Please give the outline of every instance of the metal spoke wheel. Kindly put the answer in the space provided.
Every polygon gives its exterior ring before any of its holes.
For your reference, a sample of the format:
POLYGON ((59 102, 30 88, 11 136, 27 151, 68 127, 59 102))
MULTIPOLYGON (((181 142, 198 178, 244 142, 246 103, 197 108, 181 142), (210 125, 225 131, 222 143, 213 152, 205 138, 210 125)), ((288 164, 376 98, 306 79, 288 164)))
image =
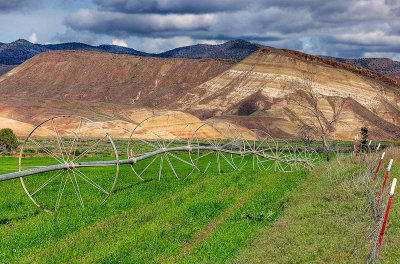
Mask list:
POLYGON ((296 152, 292 145, 287 142, 288 141, 282 140, 275 140, 275 143, 272 151, 273 151, 271 159, 275 160, 274 161, 271 166, 270 168, 276 171, 287 172, 291 172, 296 170, 296 152))
POLYGON ((264 131, 257 129, 252 129, 245 135, 246 149, 246 153, 251 156, 251 160, 248 161, 252 164, 252 169, 254 170, 257 168, 262 171, 268 170, 272 168, 275 162, 270 158, 276 155, 274 151, 276 146, 276 142, 274 140, 269 134, 264 131))
POLYGON ((24 142, 19 155, 19 171, 52 165, 65 164, 67 168, 48 172, 44 172, 20 178, 23 188, 30 199, 39 207, 48 213, 63 207, 81 206, 82 208, 102 204, 108 199, 114 189, 118 178, 119 166, 117 150, 111 138, 101 126, 89 119, 73 115, 64 115, 50 118, 36 126, 28 136, 24 142), (103 160, 117 160, 114 165, 86 167, 78 167, 79 162, 96 161, 103 160))
POLYGON ((198 147, 198 141, 191 126, 182 119, 172 115, 164 114, 158 114, 147 118, 138 124, 132 132, 129 141, 127 151, 128 157, 134 160, 142 156, 154 152, 158 153, 135 164, 131 165, 133 173, 142 180, 148 179, 153 175, 157 175, 159 181, 162 176, 172 176, 178 179, 190 176, 196 169, 199 154, 198 147))
POLYGON ((298 144, 294 146, 296 153, 296 168, 299 169, 305 169, 310 170, 317 164, 321 161, 321 158, 319 154, 314 150, 302 144, 298 144))
POLYGON ((223 172, 233 172, 241 168, 244 157, 245 145, 242 133, 233 125, 224 121, 210 121, 200 126, 195 132, 195 134, 199 141, 199 150, 200 148, 198 167, 201 172, 212 171, 220 173, 223 172))

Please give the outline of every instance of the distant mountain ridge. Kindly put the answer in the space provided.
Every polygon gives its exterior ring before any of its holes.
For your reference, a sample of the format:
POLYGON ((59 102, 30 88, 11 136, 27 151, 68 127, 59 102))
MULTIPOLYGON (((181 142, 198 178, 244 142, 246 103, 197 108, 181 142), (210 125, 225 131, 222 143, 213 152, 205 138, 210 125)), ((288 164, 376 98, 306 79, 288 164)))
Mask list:
POLYGON ((386 58, 346 58, 326 57, 329 59, 354 66, 371 70, 382 73, 387 76, 395 79, 400 80, 400 62, 396 61, 386 58))
MULTIPOLYGON (((182 47, 156 54, 143 52, 130 48, 114 45, 104 45, 94 46, 82 43, 75 42, 58 44, 35 44, 23 39, 18 40, 10 43, 0 43, 0 75, 5 73, 34 56, 40 53, 53 50, 67 50, 90 51, 103 52, 117 54, 126 54, 145 57, 176 58, 198 59, 215 58, 227 59, 240 61, 247 57, 264 46, 239 39, 216 45, 200 44, 182 47)), ((385 58, 358 58, 352 59, 322 56, 319 56, 327 59, 378 72, 396 80, 400 80, 400 62, 385 58)))
POLYGON ((216 45, 199 44, 191 46, 181 47, 155 55, 158 57, 167 58, 187 58, 192 59, 215 58, 219 58, 237 60, 239 61, 245 58, 263 46, 258 44, 254 44, 247 41, 238 39, 239 40, 233 40, 222 44, 216 45))
POLYGON ((40 53, 52 50, 73 50, 92 51, 112 53, 119 54, 126 54, 138 56, 150 56, 150 54, 143 52, 137 51, 133 49, 122 47, 114 45, 108 45, 92 46, 87 44, 74 42, 73 43, 53 44, 34 44, 28 41, 21 39, 8 44, 4 44, 0 46, 0 64, 11 65, 21 64, 28 59, 40 53))
POLYGON ((11 65, 20 64, 39 53, 52 50, 70 50, 93 51, 120 54, 125 54, 148 57, 177 58, 202 59, 207 58, 215 58, 241 60, 260 48, 262 46, 258 44, 254 44, 244 40, 237 40, 229 41, 223 44, 217 45, 213 45, 201 44, 178 48, 157 54, 143 52, 130 48, 113 45, 104 45, 94 46, 77 42, 57 44, 35 44, 23 39, 18 40, 7 44, 0 45, 0 64, 11 65))

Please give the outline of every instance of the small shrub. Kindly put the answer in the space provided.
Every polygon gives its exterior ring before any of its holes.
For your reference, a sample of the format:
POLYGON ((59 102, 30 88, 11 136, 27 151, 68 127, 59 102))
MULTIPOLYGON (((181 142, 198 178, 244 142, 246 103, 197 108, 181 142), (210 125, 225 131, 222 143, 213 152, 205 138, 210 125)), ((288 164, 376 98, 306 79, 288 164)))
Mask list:
POLYGON ((36 153, 36 150, 32 149, 25 149, 24 148, 23 153, 36 153))
POLYGON ((4 128, 0 130, 0 151, 6 151, 10 152, 16 149, 18 149, 17 148, 19 144, 18 140, 12 129, 8 128, 4 128))

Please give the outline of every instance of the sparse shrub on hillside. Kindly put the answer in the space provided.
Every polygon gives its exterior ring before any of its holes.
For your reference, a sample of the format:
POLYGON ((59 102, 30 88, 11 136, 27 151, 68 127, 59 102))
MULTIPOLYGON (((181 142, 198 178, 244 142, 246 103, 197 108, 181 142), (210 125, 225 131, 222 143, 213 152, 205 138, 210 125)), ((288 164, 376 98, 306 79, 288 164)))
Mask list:
POLYGON ((18 147, 19 143, 17 138, 12 129, 8 128, 4 128, 0 130, 0 151, 5 151, 10 152, 14 150, 18 147))
POLYGON ((340 117, 346 101, 344 98, 336 97, 334 98, 320 94, 315 88, 315 85, 318 78, 318 73, 316 67, 311 64, 307 64, 305 69, 301 69, 301 78, 298 80, 285 80, 281 81, 281 88, 290 92, 286 98, 288 105, 285 109, 291 120, 300 127, 307 127, 314 139, 321 139, 328 162, 331 160, 331 153, 333 152, 332 141, 332 136, 336 129, 336 125, 341 121, 340 117), (322 111, 324 105, 328 104, 331 108, 331 113, 322 111), (301 111, 303 115, 298 115, 299 111, 301 111))
POLYGON ((366 127, 361 127, 361 132, 362 138, 360 142, 361 142, 361 151, 365 151, 366 150, 368 135, 368 128, 366 127))

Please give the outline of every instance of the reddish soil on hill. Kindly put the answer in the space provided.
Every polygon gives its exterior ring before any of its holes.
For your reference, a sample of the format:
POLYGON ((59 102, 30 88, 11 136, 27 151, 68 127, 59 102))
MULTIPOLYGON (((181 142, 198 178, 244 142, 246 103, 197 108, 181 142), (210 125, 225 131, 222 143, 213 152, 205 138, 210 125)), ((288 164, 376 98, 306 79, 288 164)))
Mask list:
POLYGON ((18 97, 24 96, 46 98, 65 101, 92 101, 125 104, 136 106, 159 107, 175 101, 189 89, 198 85, 218 75, 236 63, 230 60, 212 59, 193 60, 187 59, 165 59, 146 57, 141 57, 93 52, 71 51, 53 51, 42 53, 27 61, 9 73, 7 78, 0 79, 0 93, 18 97))

